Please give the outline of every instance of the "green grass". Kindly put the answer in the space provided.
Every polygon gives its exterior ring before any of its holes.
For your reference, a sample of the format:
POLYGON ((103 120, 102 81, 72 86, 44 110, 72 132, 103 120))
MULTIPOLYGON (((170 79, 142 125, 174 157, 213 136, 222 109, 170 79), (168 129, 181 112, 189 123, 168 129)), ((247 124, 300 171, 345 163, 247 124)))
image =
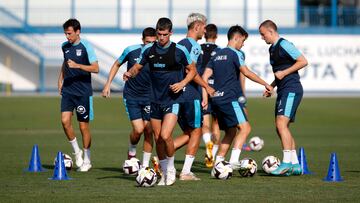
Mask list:
MULTIPOLYGON (((100 98, 94 99, 95 119, 91 126, 93 139, 92 150, 93 169, 87 173, 80 173, 73 171, 67 174, 73 179, 69 181, 56 181, 48 180, 53 174, 53 161, 58 150, 70 154, 72 149, 66 140, 60 121, 60 97, 0 97, 0 202, 79 202, 141 202, 238 202, 242 201, 259 202, 332 202, 357 202, 360 197, 360 126, 359 122, 360 114, 360 98, 304 98, 298 113, 296 122, 291 128, 298 145, 305 148, 309 169, 315 174, 295 177, 273 177, 265 175, 261 170, 252 178, 241 178, 236 171, 235 176, 226 181, 215 180, 210 177, 210 169, 204 168, 202 163, 205 146, 201 145, 192 170, 203 180, 196 182, 185 182, 177 181, 173 187, 136 188, 134 177, 124 175, 121 171, 121 166, 126 157, 129 130, 130 126, 120 98, 114 98, 107 100, 100 98), (343 182, 327 182, 321 181, 327 174, 331 152, 337 152, 343 182), (37 173, 23 172, 28 166, 33 144, 38 144, 42 163, 47 172, 37 173)), ((241 157, 249 156, 255 159, 259 165, 264 157, 271 154, 281 157, 280 143, 274 130, 273 111, 274 99, 250 99, 248 106, 252 128, 251 136, 261 136, 266 142, 263 150, 259 152, 243 152, 241 157)), ((180 172, 184 158, 184 149, 176 152, 176 169, 180 172)), ((175 135, 181 133, 177 127, 175 135)), ((76 132, 81 141, 77 127, 76 132)), ((141 154, 140 146, 137 153, 141 154)))

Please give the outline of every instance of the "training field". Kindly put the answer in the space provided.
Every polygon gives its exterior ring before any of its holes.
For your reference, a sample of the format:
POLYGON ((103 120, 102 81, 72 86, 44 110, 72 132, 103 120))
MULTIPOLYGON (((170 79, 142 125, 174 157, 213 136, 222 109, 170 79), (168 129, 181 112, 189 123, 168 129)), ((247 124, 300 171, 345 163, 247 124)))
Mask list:
MULTIPOLYGON (((121 170, 121 166, 127 155, 128 135, 130 128, 121 98, 117 97, 108 100, 98 97, 94 98, 95 119, 91 126, 93 138, 92 147, 92 170, 87 173, 79 173, 74 170, 68 173, 72 180, 66 181, 55 181, 47 179, 53 176, 53 162, 58 150, 70 155, 71 149, 62 130, 60 119, 60 97, 0 97, 0 202, 128 202, 331 202, 358 202, 360 197, 360 98, 304 98, 299 110, 296 123, 291 127, 299 148, 304 146, 309 168, 314 174, 294 177, 271 177, 263 173, 261 169, 261 160, 268 155, 275 155, 282 158, 280 143, 275 132, 273 124, 273 113, 274 99, 250 98, 248 104, 252 132, 250 136, 259 136, 265 140, 265 146, 261 152, 242 152, 241 157, 251 157, 257 161, 259 171, 253 178, 241 178, 236 170, 232 179, 225 181, 217 180, 210 177, 210 170, 203 166, 204 146, 202 142, 192 170, 200 177, 202 181, 192 182, 185 182, 177 181, 175 185, 166 187, 141 188, 135 187, 135 177, 124 175, 121 170), (341 173, 344 182, 326 182, 322 180, 327 174, 331 152, 337 153, 341 173), (23 171, 28 167, 32 148, 34 144, 38 144, 42 163, 48 171, 40 173, 28 173, 23 171)), ((176 152, 175 163, 179 174, 184 158, 184 149, 176 152)), ((139 158, 142 158, 140 145, 138 149, 139 158)), ((76 127, 77 136, 81 139, 77 126, 76 127)), ((180 133, 177 127, 175 135, 180 133)))

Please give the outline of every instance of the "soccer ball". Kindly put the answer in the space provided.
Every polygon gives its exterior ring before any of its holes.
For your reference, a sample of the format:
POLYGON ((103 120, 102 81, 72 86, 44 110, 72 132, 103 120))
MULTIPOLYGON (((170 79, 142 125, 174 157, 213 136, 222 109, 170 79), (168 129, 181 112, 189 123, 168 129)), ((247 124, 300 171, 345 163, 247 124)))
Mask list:
POLYGON ((263 148, 264 144, 264 141, 260 138, 256 136, 254 137, 253 137, 249 140, 249 144, 250 148, 254 151, 259 151, 263 148))
POLYGON ((139 169, 141 168, 141 164, 139 160, 136 158, 132 158, 128 160, 125 160, 124 164, 123 165, 123 169, 124 173, 130 175, 134 175, 134 176, 138 174, 139 169))
MULTIPOLYGON (((71 170, 73 165, 73 162, 71 157, 67 154, 63 154, 64 165, 65 165, 66 170, 71 170)), ((56 166, 57 158, 58 157, 55 157, 54 162, 54 166, 56 166)))
POLYGON ((154 169, 153 169, 149 167, 142 167, 138 172, 138 174, 136 178, 136 181, 139 187, 149 187, 154 186, 157 180, 157 175, 154 169))
POLYGON ((280 159, 274 156, 270 155, 270 156, 265 157, 262 162, 262 167, 264 171, 265 172, 269 174, 270 173, 278 168, 281 163, 280 159))
POLYGON ((216 164, 212 170, 211 172, 211 176, 216 178, 219 179, 225 180, 231 178, 232 174, 233 174, 233 170, 230 163, 226 161, 221 161, 217 163, 216 164))
POLYGON ((254 176, 257 171, 257 164, 254 159, 249 158, 245 158, 240 161, 240 165, 239 172, 242 177, 250 177, 254 176))

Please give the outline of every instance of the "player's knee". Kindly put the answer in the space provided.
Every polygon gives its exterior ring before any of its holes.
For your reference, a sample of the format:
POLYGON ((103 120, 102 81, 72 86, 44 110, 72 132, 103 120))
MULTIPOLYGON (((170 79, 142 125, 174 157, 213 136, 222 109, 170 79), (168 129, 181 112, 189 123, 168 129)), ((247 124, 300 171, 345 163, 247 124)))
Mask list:
POLYGON ((88 130, 88 125, 82 124, 80 124, 79 127, 81 132, 83 132, 87 130, 88 130))
POLYGON ((140 126, 138 126, 133 129, 133 134, 137 135, 135 136, 140 136, 144 131, 144 127, 140 126))
POLYGON ((280 119, 279 118, 276 122, 276 127, 277 131, 281 131, 287 128, 288 128, 287 125, 287 123, 280 119))
POLYGON ((146 126, 144 130, 145 137, 150 136, 148 137, 152 137, 153 131, 151 127, 152 126, 146 126))
POLYGON ((61 119, 62 125, 64 128, 69 128, 71 125, 71 120, 68 118, 63 118, 61 119))
POLYGON ((153 138, 153 136, 152 131, 149 131, 145 130, 144 134, 144 138, 147 140, 152 140, 153 138))
POLYGON ((240 130, 240 132, 245 133, 243 134, 249 135, 251 131, 251 126, 248 122, 244 122, 246 123, 243 123, 239 125, 238 126, 238 130, 240 130))

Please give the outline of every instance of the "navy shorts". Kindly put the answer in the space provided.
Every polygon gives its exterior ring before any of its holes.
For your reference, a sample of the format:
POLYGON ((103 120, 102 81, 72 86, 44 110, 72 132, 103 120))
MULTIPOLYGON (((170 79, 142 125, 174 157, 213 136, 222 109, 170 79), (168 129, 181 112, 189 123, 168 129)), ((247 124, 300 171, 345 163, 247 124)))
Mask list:
POLYGON ((73 112, 75 108, 77 116, 77 120, 81 122, 87 122, 93 120, 94 116, 93 111, 93 100, 92 96, 78 96, 65 93, 62 93, 61 106, 61 112, 73 112))
POLYGON ((248 121, 245 113, 243 104, 238 101, 232 101, 232 102, 221 104, 213 104, 213 111, 215 112, 218 119, 219 126, 221 130, 224 130, 238 125, 244 123, 248 121))
POLYGON ((128 117, 131 121, 134 120, 140 119, 148 121, 150 120, 150 101, 139 101, 128 99, 124 99, 124 102, 127 114, 128 114, 128 117))
POLYGON ((202 125, 202 112, 201 107, 200 100, 192 100, 194 101, 184 102, 180 103, 180 111, 178 121, 178 123, 182 130, 184 131, 189 128, 195 129, 196 128, 200 128, 202 125))
POLYGON ((150 112, 150 117, 154 119, 156 119, 163 120, 164 116, 169 113, 172 113, 176 115, 177 116, 179 112, 179 105, 178 103, 170 104, 163 104, 151 103, 150 112))
POLYGON ((282 115, 283 115, 289 118, 291 123, 295 121, 295 116, 297 109, 300 104, 303 94, 302 92, 298 93, 292 92, 280 92, 282 93, 278 93, 278 94, 275 107, 275 116, 282 115))
POLYGON ((209 114, 213 114, 212 103, 212 101, 210 97, 208 99, 208 104, 206 109, 205 110, 203 109, 202 111, 203 115, 209 114))

